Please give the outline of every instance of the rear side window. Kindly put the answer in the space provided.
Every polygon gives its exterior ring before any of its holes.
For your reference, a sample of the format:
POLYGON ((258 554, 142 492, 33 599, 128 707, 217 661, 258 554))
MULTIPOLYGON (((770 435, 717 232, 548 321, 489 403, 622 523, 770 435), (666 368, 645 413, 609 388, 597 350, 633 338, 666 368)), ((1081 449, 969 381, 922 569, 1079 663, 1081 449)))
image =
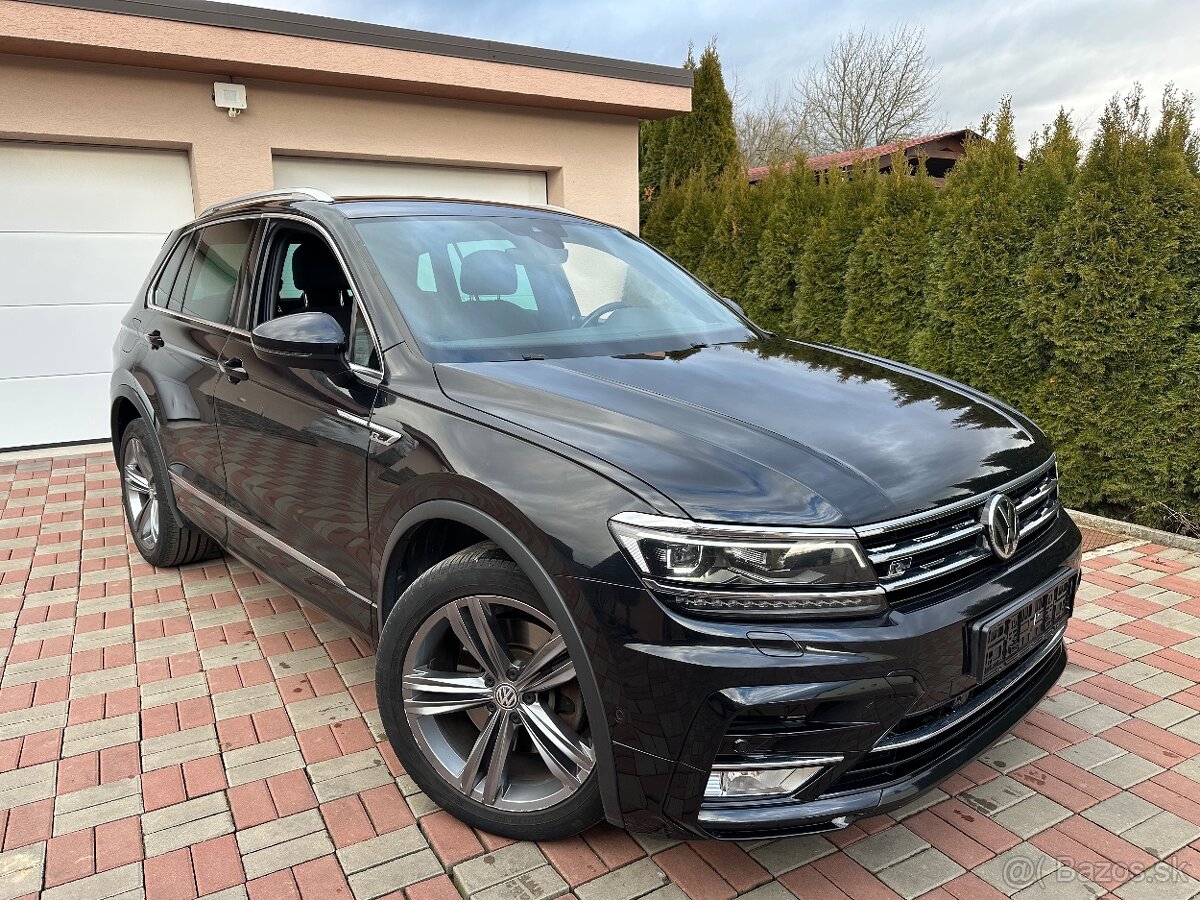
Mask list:
MULTIPOLYGON (((181 312, 193 317, 221 325, 231 324, 234 295, 240 271, 256 224, 255 220, 240 220, 211 226, 201 230, 196 237, 194 255, 182 294, 181 312)), ((182 278, 182 272, 172 292, 172 300, 179 292, 178 285, 182 278)), ((176 308, 173 301, 168 308, 176 308)))
POLYGON ((189 235, 178 243, 164 266, 154 289, 153 302, 160 307, 180 310, 183 287, 186 281, 194 245, 194 236, 189 235))

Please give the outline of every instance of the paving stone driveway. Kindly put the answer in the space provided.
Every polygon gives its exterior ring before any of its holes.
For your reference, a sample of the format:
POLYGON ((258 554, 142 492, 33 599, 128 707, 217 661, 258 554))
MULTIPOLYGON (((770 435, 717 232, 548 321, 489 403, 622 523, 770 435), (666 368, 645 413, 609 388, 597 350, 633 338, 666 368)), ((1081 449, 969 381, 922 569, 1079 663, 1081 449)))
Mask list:
POLYGON ((0 900, 42 892, 46 898, 285 898, 289 897, 542 898, 572 892, 581 900, 732 898, 1040 897, 1191 898, 1200 887, 1200 651, 1200 556, 1130 541, 1092 552, 1071 635, 1071 664, 1055 693, 1004 741, 911 809, 822 836, 746 844, 674 843, 599 827, 578 838, 535 846, 477 833, 435 808, 406 776, 381 736, 368 647, 286 592, 233 561, 155 572, 134 554, 123 525, 117 472, 111 454, 0 464, 0 900))

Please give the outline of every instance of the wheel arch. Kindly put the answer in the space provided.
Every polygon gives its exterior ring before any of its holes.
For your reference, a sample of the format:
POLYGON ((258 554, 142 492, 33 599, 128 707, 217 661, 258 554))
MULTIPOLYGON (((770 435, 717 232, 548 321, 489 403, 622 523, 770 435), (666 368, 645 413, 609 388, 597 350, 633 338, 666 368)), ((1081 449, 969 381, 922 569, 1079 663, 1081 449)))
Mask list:
MULTIPOLYGON (((611 734, 603 701, 586 646, 561 592, 544 565, 508 526, 489 514, 460 501, 436 499, 423 502, 409 509, 393 527, 382 556, 386 572, 397 552, 403 552, 405 541, 420 524, 436 519, 448 520, 470 528, 497 544, 518 566, 529 579, 561 631, 577 673, 587 708, 597 712, 591 718, 592 732, 596 747, 596 764, 603 807, 607 820, 618 827, 622 826, 611 734)), ((385 602, 388 578, 380 577, 376 599, 376 636, 381 632, 388 607, 385 602)))
POLYGON ((124 430, 134 418, 145 418, 153 427, 155 420, 152 407, 132 385, 120 383, 114 386, 111 394, 110 417, 110 433, 115 452, 119 455, 120 449, 119 443, 124 430))

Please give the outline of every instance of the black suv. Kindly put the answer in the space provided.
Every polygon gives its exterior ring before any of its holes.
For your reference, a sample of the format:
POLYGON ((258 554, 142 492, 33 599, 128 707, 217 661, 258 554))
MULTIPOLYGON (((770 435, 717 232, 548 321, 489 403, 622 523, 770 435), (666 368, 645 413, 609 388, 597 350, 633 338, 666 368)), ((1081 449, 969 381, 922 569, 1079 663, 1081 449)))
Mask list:
POLYGON ((472 202, 402 199, 335 200, 314 190, 276 191, 216 206, 171 235, 126 317, 114 350, 111 420, 129 524, 142 555, 157 567, 197 561, 224 548, 375 640, 381 720, 403 765, 429 797, 465 821, 494 833, 530 839, 569 835, 600 820, 662 834, 740 839, 824 831, 907 803, 980 753, 1027 713, 1065 667, 1063 635, 1080 575, 1080 534, 1059 505, 1054 454, 1040 430, 1018 412, 965 386, 881 358, 773 336, 632 234, 560 210, 472 202))

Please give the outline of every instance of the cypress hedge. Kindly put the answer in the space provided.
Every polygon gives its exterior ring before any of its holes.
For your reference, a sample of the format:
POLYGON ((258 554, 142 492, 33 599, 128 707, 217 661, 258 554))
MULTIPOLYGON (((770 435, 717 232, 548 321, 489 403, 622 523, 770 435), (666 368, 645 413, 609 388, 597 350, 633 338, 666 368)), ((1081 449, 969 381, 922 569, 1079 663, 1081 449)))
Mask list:
POLYGON ((935 189, 919 160, 916 175, 910 175, 907 160, 899 153, 892 159, 892 171, 880 180, 868 222, 847 261, 845 275, 846 310, 841 327, 841 340, 846 346, 883 357, 907 361, 909 345, 922 319, 926 285, 925 268, 931 246, 935 189))
POLYGON ((696 160, 689 171, 667 176, 660 167, 643 234, 721 292, 739 301, 760 325, 796 338, 834 343, 923 366, 997 395, 1025 411, 1047 431, 1058 448, 1065 500, 1074 507, 1200 535, 1200 160, 1191 99, 1169 87, 1153 120, 1140 89, 1109 103, 1085 152, 1065 112, 1033 138, 1027 160, 1018 158, 1009 100, 983 122, 984 139, 972 142, 939 191, 918 165, 915 177, 898 156, 884 176, 873 165, 817 177, 800 159, 752 187, 729 161, 696 160))

